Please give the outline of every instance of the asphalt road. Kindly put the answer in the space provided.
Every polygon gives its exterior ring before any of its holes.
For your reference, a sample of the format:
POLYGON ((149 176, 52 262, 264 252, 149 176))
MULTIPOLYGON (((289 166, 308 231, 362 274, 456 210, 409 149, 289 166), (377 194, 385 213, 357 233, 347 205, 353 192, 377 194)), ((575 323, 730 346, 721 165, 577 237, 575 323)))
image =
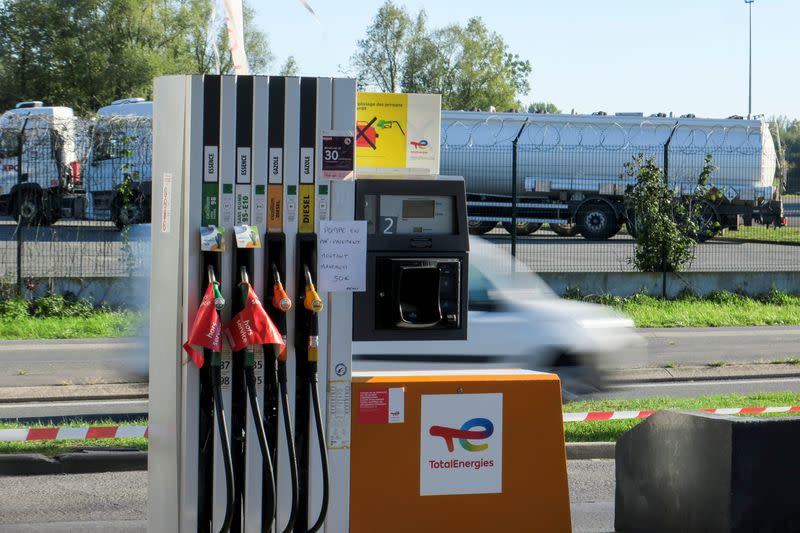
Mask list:
MULTIPOLYGON (((25 341, 5 341, 0 344, 0 387, 79 384, 147 382, 148 364, 146 339, 89 339, 84 340, 25 341)), ((717 361, 735 362, 772 361, 800 356, 800 327, 760 327, 756 328, 672 328, 639 330, 648 342, 647 353, 635 360, 617 363, 620 367, 644 366, 659 367, 672 363, 682 365, 702 365, 717 361)))
POLYGON ((640 329, 639 332, 646 338, 648 348, 647 359, 642 362, 642 366, 663 366, 670 363, 676 363, 682 365, 703 365, 714 361, 739 362, 773 361, 794 357, 800 357, 800 326, 778 326, 772 327, 679 328, 664 328, 640 329))
MULTIPOLYGON (((633 257, 635 241, 627 235, 617 236, 607 241, 596 242, 588 241, 580 237, 562 238, 548 232, 519 238, 517 246, 517 257, 536 272, 635 272, 628 259, 633 257)), ((773 271, 792 271, 796 269, 800 250, 798 246, 713 239, 696 247, 695 258, 688 267, 686 271, 752 271, 756 272, 773 271)), ((510 237, 506 232, 488 234, 489 240, 509 254, 511 246, 510 237)))
MULTIPOLYGON (((145 472, 110 473, 52 476, 0 477, 0 533, 67 532, 80 532, 129 533, 146 531, 147 476, 145 472)), ((614 463, 610 460, 592 461, 569 461, 568 465, 573 527, 574 533, 587 533, 613 531, 614 463)))
POLYGON ((88 384, 146 382, 148 378, 148 364, 146 340, 118 339, 77 339, 69 340, 3 341, 0 345, 0 387, 52 385, 73 385, 88 384))

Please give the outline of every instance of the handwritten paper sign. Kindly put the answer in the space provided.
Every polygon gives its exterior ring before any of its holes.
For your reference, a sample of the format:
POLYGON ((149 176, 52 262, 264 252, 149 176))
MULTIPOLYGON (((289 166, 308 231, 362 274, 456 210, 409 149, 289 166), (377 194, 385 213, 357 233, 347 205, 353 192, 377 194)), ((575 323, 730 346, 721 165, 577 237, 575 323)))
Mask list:
POLYGON ((367 221, 320 221, 320 225, 318 245, 318 287, 320 291, 329 292, 360 292, 366 289, 367 221))

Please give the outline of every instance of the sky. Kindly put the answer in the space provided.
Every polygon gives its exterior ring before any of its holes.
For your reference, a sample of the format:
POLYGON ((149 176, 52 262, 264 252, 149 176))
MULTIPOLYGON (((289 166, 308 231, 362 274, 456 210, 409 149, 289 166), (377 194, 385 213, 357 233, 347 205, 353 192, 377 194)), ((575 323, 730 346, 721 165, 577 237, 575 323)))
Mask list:
MULTIPOLYGON (((543 1, 429 0, 395 0, 413 13, 425 8, 430 29, 481 17, 490 29, 503 36, 510 50, 531 62, 530 93, 521 96, 522 102, 546 101, 555 103, 563 112, 591 113, 595 111, 691 114, 709 117, 726 117, 733 114, 748 115, 748 5, 742 0, 561 0, 543 1)), ((301 75, 336 76, 346 72, 350 58, 382 2, 346 0, 307 0, 319 16, 318 23, 297 0, 250 0, 257 11, 256 24, 267 33, 275 57, 275 72, 290 54, 296 58, 301 75)), ((769 116, 782 115, 800 119, 800 0, 755 0, 752 6, 753 58, 752 113, 769 116)))

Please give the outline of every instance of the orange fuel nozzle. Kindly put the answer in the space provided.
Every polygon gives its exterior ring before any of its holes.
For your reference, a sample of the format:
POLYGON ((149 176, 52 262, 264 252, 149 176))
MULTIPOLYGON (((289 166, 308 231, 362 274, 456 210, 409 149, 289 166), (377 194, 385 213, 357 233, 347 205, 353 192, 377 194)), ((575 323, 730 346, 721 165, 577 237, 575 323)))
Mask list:
POLYGON ((304 307, 308 310, 314 313, 318 313, 322 311, 323 307, 323 303, 320 297, 316 291, 312 280, 310 271, 308 267, 304 265, 305 277, 305 290, 304 307))
POLYGON ((288 312, 292 307, 292 302, 285 291, 281 281, 279 272, 275 264, 273 262, 272 267, 274 280, 273 291, 272 306, 284 312, 288 312))

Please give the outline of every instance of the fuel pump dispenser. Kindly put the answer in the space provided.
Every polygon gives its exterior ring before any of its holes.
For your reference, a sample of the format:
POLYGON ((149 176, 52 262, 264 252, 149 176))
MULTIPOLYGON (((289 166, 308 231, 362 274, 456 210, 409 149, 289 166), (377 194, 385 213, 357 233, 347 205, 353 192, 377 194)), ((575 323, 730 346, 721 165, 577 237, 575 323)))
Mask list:
MULTIPOLYGON (((149 532, 233 532, 422 533, 459 530, 570 531, 559 379, 554 375, 515 370, 427 372, 352 372, 352 342, 364 342, 378 350, 387 343, 407 343, 409 353, 438 341, 468 342, 467 300, 469 244, 463 179, 434 176, 414 179, 412 170, 396 173, 401 179, 338 179, 353 175, 356 115, 356 81, 347 79, 249 76, 168 76, 155 82, 150 367, 149 532), (349 169, 336 159, 351 150, 349 169)), ((405 95, 391 95, 391 117, 375 118, 395 125, 401 138, 415 139, 435 116, 414 124, 397 111, 405 95)))

